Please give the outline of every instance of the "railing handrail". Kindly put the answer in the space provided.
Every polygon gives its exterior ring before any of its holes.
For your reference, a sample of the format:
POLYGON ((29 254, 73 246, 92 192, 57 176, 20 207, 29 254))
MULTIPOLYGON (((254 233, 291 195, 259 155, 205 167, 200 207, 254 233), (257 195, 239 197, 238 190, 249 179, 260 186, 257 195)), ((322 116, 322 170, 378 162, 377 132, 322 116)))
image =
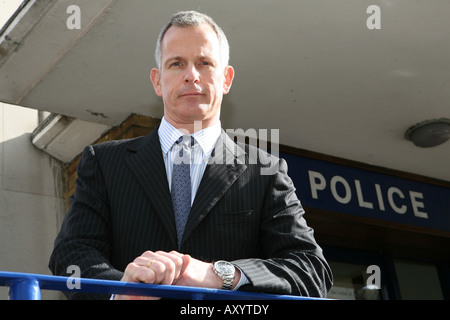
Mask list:
POLYGON ((12 300, 41 300, 41 290, 73 291, 89 293, 118 294, 153 296, 164 298, 198 300, 313 300, 314 298, 286 295, 281 295, 214 289, 164 285, 125 282, 119 281, 95 279, 67 277, 28 273, 6 272, 0 272, 0 286, 6 286, 10 288, 9 298, 12 300), (73 285, 76 280, 76 286, 73 285))

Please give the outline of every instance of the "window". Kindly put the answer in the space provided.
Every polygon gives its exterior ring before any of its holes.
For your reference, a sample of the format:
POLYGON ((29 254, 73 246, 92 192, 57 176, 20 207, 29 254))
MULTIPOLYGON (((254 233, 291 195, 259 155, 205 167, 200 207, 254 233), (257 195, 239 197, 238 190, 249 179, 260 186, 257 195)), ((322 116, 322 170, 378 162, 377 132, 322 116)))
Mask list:
POLYGON ((443 295, 438 273, 437 268, 434 264, 422 263, 410 260, 398 259, 394 259, 394 265, 401 297, 402 300, 412 300, 423 299, 421 300, 429 299, 438 300, 443 299, 443 295))

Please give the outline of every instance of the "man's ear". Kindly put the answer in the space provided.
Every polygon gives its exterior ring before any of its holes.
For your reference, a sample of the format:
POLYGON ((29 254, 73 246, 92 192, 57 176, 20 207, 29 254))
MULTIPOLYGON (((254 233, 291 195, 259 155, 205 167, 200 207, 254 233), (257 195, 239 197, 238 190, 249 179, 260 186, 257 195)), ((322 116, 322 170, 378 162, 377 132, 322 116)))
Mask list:
POLYGON ((232 66, 228 66, 225 68, 224 75, 225 80, 224 83, 224 89, 223 94, 227 94, 230 91, 231 87, 234 77, 234 69, 232 66))
POLYGON ((158 96, 162 96, 161 84, 161 80, 160 73, 159 69, 155 68, 154 67, 151 71, 150 76, 155 92, 158 96))

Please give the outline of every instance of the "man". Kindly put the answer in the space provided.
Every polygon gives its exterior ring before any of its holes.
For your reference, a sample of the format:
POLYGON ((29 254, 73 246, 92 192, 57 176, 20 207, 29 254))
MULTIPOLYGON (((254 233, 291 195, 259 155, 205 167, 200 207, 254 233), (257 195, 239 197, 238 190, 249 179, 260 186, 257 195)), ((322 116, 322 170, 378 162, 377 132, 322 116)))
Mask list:
MULTIPOLYGON (((332 275, 323 255, 303 217, 304 212, 296 196, 293 184, 287 173, 286 163, 280 159, 273 174, 262 174, 267 165, 274 162, 274 158, 252 146, 235 144, 220 127, 220 111, 223 95, 229 92, 234 76, 234 69, 228 65, 229 48, 225 35, 212 19, 200 13, 190 11, 177 13, 163 29, 159 37, 155 56, 158 67, 151 71, 151 78, 156 94, 162 97, 164 105, 164 117, 159 128, 146 136, 131 140, 110 142, 85 148, 79 164, 77 186, 70 208, 55 243, 49 266, 54 274, 66 275, 67 265, 78 265, 84 277, 173 285, 203 287, 322 297, 326 295, 331 285, 332 275), (180 166, 187 158, 190 183, 185 183, 184 198, 188 192, 188 203, 180 207, 176 201, 179 184, 180 166), (185 215, 177 213, 187 209, 185 215), (184 161, 176 160, 179 155, 184 161)), ((145 299, 141 297, 114 295, 115 299, 145 299)), ((92 296, 69 294, 72 298, 86 298, 92 296)))

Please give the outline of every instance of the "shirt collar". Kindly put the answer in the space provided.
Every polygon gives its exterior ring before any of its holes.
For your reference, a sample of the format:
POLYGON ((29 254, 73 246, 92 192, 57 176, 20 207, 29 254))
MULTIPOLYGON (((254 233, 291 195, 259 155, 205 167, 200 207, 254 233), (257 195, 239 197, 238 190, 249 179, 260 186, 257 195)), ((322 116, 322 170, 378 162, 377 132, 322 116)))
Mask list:
MULTIPOLYGON (((214 125, 193 133, 192 135, 195 139, 202 149, 205 156, 209 156, 213 150, 221 133, 221 122, 219 121, 214 125)), ((180 136, 184 136, 183 132, 174 127, 163 117, 160 125, 158 131, 159 136, 162 150, 163 154, 166 155, 180 136)))

